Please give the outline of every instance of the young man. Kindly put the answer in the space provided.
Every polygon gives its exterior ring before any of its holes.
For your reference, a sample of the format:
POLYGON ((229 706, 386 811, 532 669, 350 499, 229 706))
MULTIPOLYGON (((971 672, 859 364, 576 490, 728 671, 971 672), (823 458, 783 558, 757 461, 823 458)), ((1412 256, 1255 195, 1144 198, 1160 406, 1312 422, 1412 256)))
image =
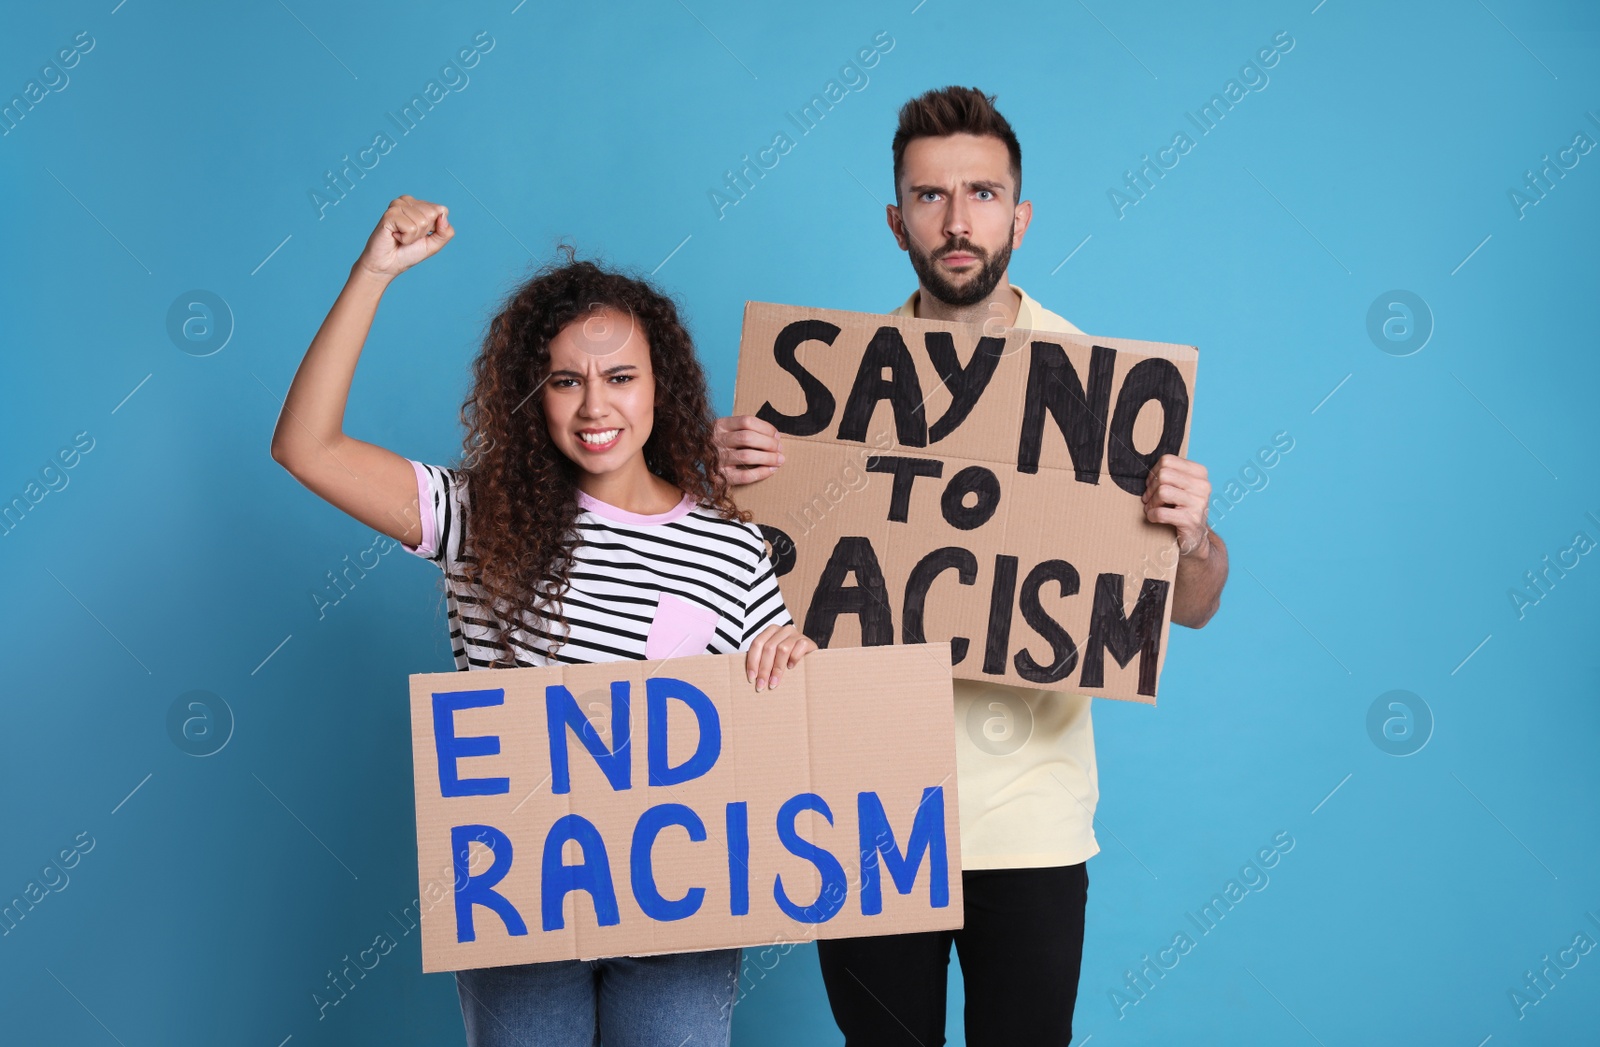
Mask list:
MULTIPOLYGON (((831 1007, 849 1047, 944 1043, 945 993, 950 946, 956 944, 965 981, 967 1044, 1069 1047, 1079 974, 1087 887, 1086 860, 1098 851, 1092 825, 1098 792, 1089 697, 1061 691, 999 686, 957 679, 954 691, 965 910, 962 930, 818 942, 819 956, 831 1007), (1028 710, 1033 728, 1021 747, 1001 755, 963 729, 973 704, 1028 710)), ((1031 219, 1031 202, 1020 201, 1021 155, 1015 134, 990 97, 974 89, 950 87, 925 93, 902 107, 893 146, 896 204, 887 207, 887 223, 918 277, 919 287, 894 314, 1047 331, 1082 333, 1008 281, 1010 252, 1021 245, 1031 219)), ((1146 519, 1175 528, 1180 555, 1172 597, 1172 621, 1199 629, 1216 610, 1228 570, 1226 548, 1205 522, 1210 486, 1202 465, 1168 454, 1157 461, 1148 476, 1144 498, 1146 519)), ((723 469, 733 483, 757 481, 777 470, 781 458, 777 431, 748 415, 718 421, 723 469)))

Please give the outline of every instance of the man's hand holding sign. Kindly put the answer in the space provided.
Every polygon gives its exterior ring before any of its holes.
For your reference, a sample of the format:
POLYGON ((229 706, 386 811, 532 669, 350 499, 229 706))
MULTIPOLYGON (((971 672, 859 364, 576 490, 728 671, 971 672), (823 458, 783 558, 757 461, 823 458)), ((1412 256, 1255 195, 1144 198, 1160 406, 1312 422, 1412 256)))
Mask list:
POLYGON ((1175 455, 1159 458, 1150 472, 1143 498, 1146 519, 1152 523, 1172 525, 1175 529, 1179 557, 1173 592, 1172 621, 1193 628, 1204 626, 1217 609, 1227 561, 1226 547, 1206 523, 1211 488, 1204 465, 1175 455))

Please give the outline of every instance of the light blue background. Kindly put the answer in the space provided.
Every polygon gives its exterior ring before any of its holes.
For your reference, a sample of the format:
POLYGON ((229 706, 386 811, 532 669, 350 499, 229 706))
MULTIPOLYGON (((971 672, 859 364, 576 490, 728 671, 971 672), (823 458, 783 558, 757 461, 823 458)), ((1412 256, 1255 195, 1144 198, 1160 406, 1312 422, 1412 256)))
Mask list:
MULTIPOLYGON (((1021 137, 1035 221, 1011 269, 1015 282, 1087 331, 1201 347, 1191 450, 1220 488, 1281 431, 1295 446, 1218 524, 1234 559, 1220 614, 1201 633, 1174 628, 1158 708, 1096 701, 1101 799, 1075 1044, 1552 1044, 1593 1042, 1600 1017, 1600 951, 1587 955, 1520 1019, 1509 992, 1582 931, 1600 941, 1596 624, 1600 559, 1588 555, 1519 618, 1508 593, 1582 531, 1597 540, 1595 239, 1600 227, 1600 153, 1590 153, 1520 218, 1508 192, 1581 131, 1600 141, 1599 10, 1580 2, 1070 3, 1057 4, 652 2, 645 4, 176 4, 106 1, 9 7, 0 39, 0 98, 9 98, 81 29, 96 40, 65 86, 0 139, 7 214, 0 498, 20 496, 50 456, 87 430, 95 447, 0 543, 6 578, 0 896, 10 900, 80 831, 97 841, 64 885, 0 940, 0 1012, 15 1043, 328 1045, 462 1042, 453 979, 422 975, 414 932, 321 1021, 311 995, 417 895, 404 675, 451 668, 435 568, 394 550, 319 622, 311 594, 373 535, 308 493, 267 455, 280 396, 387 200, 404 192, 450 205, 457 240, 389 291, 359 367, 345 429, 414 458, 453 461, 469 360, 498 299, 563 236, 612 262, 651 272, 684 302, 725 411, 745 299, 885 311, 906 297, 914 277, 883 224, 895 111, 911 94, 956 81, 993 91, 1021 137), (869 77, 720 220, 707 194, 882 29, 896 41, 869 77), (1296 41, 1269 77, 1121 219, 1106 195, 1282 29, 1296 41), (496 45, 453 93, 320 220, 308 194, 483 29, 496 45), (1297 842, 1270 877, 1120 1018, 1109 994, 1282 829, 1297 842), (237 720, 227 747, 196 759, 169 740, 167 709, 192 688, 223 696, 237 720), (197 358, 168 337, 167 307, 192 288, 221 295, 235 324, 225 349, 197 358), (1399 759, 1368 737, 1367 709, 1394 688, 1420 695, 1436 720, 1426 747, 1399 759), (1434 326, 1421 352, 1395 357, 1368 338, 1367 308, 1391 288, 1421 295, 1434 326)), ((836 1044, 812 948, 797 949, 755 980, 736 1012, 736 1043, 836 1044)), ((962 1043, 957 976, 948 1035, 962 1043)))

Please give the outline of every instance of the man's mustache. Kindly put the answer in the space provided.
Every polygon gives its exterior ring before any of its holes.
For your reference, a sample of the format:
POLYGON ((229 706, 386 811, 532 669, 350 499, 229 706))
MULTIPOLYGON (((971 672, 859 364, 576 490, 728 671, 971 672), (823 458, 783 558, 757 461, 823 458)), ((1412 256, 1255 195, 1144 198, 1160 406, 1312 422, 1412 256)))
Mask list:
POLYGON ((933 253, 932 257, 936 259, 958 252, 971 254, 982 261, 987 262, 988 258, 987 252, 964 239, 958 239, 951 241, 933 253))

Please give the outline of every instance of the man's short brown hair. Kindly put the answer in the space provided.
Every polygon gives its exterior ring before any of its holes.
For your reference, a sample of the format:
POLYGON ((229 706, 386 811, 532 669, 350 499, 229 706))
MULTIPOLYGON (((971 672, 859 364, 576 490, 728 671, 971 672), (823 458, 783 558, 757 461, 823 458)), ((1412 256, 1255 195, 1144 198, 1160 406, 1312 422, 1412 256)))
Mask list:
POLYGON ((1021 199, 1021 152, 1018 140, 1009 123, 995 107, 995 97, 969 87, 948 86, 928 91, 904 104, 899 111, 899 123, 893 142, 893 172, 897 204, 900 204, 900 188, 905 150, 910 141, 918 138, 947 136, 961 133, 999 138, 1007 147, 1015 190, 1014 203, 1021 199))

